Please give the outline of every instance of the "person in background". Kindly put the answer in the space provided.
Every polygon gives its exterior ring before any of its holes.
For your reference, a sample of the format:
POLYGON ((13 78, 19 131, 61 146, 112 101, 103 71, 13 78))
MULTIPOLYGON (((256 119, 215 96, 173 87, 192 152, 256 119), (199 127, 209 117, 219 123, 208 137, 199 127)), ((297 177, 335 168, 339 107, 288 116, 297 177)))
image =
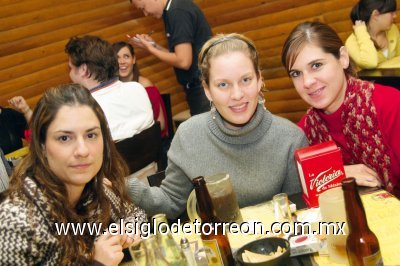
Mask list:
MULTIPOLYGON (((8 100, 8 101, 12 108, 23 114, 28 125, 30 123, 31 117, 33 112, 27 103, 23 96, 15 96, 8 100)), ((28 143, 30 140, 30 136, 31 132, 30 129, 25 129, 24 134, 24 138, 28 143)))
POLYGON ((341 40, 334 30, 325 24, 317 22, 305 22, 296 26, 285 41, 282 52, 282 62, 291 78, 298 93, 311 107, 298 124, 304 131, 309 141, 313 145, 330 140, 334 140, 341 150, 344 163, 346 176, 355 177, 358 185, 375 187, 383 185, 387 190, 399 196, 400 166, 400 143, 397 138, 400 130, 400 91, 393 88, 357 79, 355 75, 355 71, 346 48, 341 40))
POLYGON ((28 124, 23 114, 10 108, 4 108, 0 106, 0 147, 3 151, 6 154, 22 148, 23 144, 22 139, 25 138, 25 132, 28 128, 28 124))
POLYGON ((349 55, 360 68, 373 68, 394 67, 400 67, 400 61, 394 57, 400 56, 400 36, 398 28, 394 23, 396 16, 396 0, 360 0, 352 9, 350 16, 353 24, 353 33, 346 39, 345 46, 347 47, 349 55))
POLYGON ((119 66, 119 79, 124 82, 128 82, 133 81, 138 82, 144 86, 149 97, 152 107, 154 120, 160 123, 162 143, 162 155, 161 162, 162 166, 160 170, 165 169, 167 165, 167 153, 169 149, 172 137, 168 135, 168 128, 173 125, 168 125, 166 109, 162 98, 156 86, 147 78, 141 75, 138 66, 135 55, 133 46, 126 42, 121 41, 115 43, 112 45, 114 50, 117 55, 119 66))
POLYGON ((30 152, 15 170, 10 180, 10 188, 2 195, 0 202, 0 265, 117 265, 123 258, 122 249, 138 240, 139 235, 132 232, 112 235, 105 228, 112 223, 119 223, 121 218, 133 224, 146 222, 146 213, 141 209, 134 206, 126 195, 122 177, 127 175, 127 167, 116 150, 102 109, 88 91, 75 84, 57 86, 46 91, 34 110, 31 123, 32 135, 29 148, 30 152), (84 223, 102 226, 99 235, 84 229, 83 234, 75 234, 71 231, 64 233, 59 231, 61 224, 67 225, 67 223, 83 226, 84 223), (103 182, 105 178, 111 181, 112 187, 105 186, 103 182))
POLYGON ((161 133, 162 138, 168 137, 168 124, 166 119, 167 117, 165 108, 164 103, 159 92, 157 88, 147 77, 141 76, 136 60, 134 49, 131 44, 121 41, 113 44, 112 46, 114 50, 117 55, 119 66, 119 79, 124 82, 132 82, 130 81, 138 82, 145 88, 151 102, 153 110, 154 120, 160 121, 161 133))
POLYGON ((227 35, 218 35, 205 43, 199 54, 199 67, 205 92, 212 105, 211 111, 193 117, 181 124, 174 137, 168 155, 168 165, 165 178, 160 187, 147 187, 135 178, 128 181, 128 192, 133 201, 151 215, 158 212, 166 213, 169 218, 175 218, 185 210, 187 199, 193 188, 191 180, 199 176, 208 176, 223 172, 229 173, 240 208, 269 200, 276 194, 282 192, 293 194, 301 191, 299 180, 294 160, 294 151, 298 148, 307 146, 307 140, 303 132, 294 124, 283 118, 272 115, 264 106, 265 101, 261 90, 264 85, 260 70, 258 53, 252 41, 240 34, 229 34, 227 35))
POLYGON ((117 141, 129 138, 152 126, 154 122, 151 104, 148 96, 142 85, 137 82, 122 82, 118 80, 118 63, 116 55, 111 45, 107 41, 95 36, 86 35, 82 37, 72 37, 66 45, 65 50, 69 57, 70 77, 72 81, 79 84, 89 90, 104 111, 110 128, 113 140, 117 141))
POLYGON ((130 0, 136 8, 142 10, 145 16, 151 16, 157 19, 163 18, 165 26, 165 31, 168 42, 168 50, 155 43, 153 39, 147 34, 137 34, 133 37, 127 35, 131 43, 135 46, 144 49, 164 62, 174 67, 175 73, 178 81, 183 87, 185 92, 191 115, 199 114, 208 111, 210 108, 199 78, 199 72, 197 64, 198 54, 202 46, 212 35, 211 29, 204 15, 200 9, 193 1, 181 0, 130 0))

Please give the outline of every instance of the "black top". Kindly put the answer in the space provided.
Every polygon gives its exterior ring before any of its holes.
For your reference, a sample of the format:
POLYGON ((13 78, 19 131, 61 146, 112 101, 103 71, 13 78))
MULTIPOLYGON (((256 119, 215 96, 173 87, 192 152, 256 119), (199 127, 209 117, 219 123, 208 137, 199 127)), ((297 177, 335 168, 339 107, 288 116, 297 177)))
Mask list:
POLYGON ((208 39, 212 37, 212 31, 203 13, 197 5, 190 0, 169 0, 164 11, 163 16, 165 27, 166 36, 168 41, 169 51, 174 52, 174 47, 179 44, 184 43, 192 43, 192 65, 189 70, 174 68, 177 79, 180 84, 185 86, 188 83, 192 83, 199 79, 199 74, 197 65, 199 52, 202 46, 208 39))
POLYGON ((4 108, 0 107, 0 146, 4 153, 6 154, 21 148, 22 146, 22 139, 24 136, 24 132, 27 127, 27 123, 24 116, 20 113, 12 109, 8 108, 4 108))

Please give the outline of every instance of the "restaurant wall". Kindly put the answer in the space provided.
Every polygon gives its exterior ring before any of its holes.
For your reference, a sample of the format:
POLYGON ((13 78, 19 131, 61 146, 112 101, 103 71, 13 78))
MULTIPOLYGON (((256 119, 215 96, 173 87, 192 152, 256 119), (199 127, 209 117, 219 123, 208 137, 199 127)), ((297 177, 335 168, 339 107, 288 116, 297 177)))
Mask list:
MULTIPOLYGON (((16 95, 23 95, 33 107, 45 89, 58 84, 69 82, 67 58, 63 48, 71 36, 86 34, 97 35, 111 42, 125 39, 126 34, 154 32, 153 37, 161 45, 166 46, 162 21, 149 17, 145 17, 126 0, 0 0, 0 105, 5 106, 9 98, 16 95)), ((343 40, 351 33, 352 26, 348 17, 355 0, 339 1, 333 0, 196 0, 209 20, 214 33, 222 33, 237 32, 242 33, 254 40, 261 56, 262 73, 268 90, 265 94, 267 108, 274 113, 297 122, 307 108, 306 104, 300 99, 280 62, 280 52, 285 38, 297 23, 308 20, 317 20, 328 23, 337 31, 343 40)), ((162 93, 170 93, 171 97, 173 114, 187 109, 184 92, 176 81, 173 69, 153 56, 138 49, 137 56, 142 74, 154 82, 162 93)))

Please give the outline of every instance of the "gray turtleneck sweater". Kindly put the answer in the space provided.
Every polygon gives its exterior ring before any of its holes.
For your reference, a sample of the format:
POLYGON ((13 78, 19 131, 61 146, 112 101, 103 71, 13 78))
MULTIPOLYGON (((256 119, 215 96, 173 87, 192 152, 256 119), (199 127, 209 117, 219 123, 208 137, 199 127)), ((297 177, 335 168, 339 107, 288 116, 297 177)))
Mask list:
POLYGON ((169 218, 175 218, 185 210, 187 199, 193 188, 191 180, 199 176, 207 176, 223 172, 229 174, 238 199, 239 207, 243 207, 263 202, 271 199, 273 195, 282 192, 292 194, 302 191, 299 181, 294 159, 294 151, 298 148, 308 146, 307 141, 302 131, 296 125, 285 119, 273 115, 259 106, 251 121, 239 130, 231 130, 226 127, 221 117, 217 112, 214 120, 210 111, 193 117, 180 125, 172 142, 168 155, 168 167, 166 171, 166 176, 160 187, 149 187, 135 178, 128 181, 128 192, 133 201, 150 215, 157 213, 166 213, 169 218))

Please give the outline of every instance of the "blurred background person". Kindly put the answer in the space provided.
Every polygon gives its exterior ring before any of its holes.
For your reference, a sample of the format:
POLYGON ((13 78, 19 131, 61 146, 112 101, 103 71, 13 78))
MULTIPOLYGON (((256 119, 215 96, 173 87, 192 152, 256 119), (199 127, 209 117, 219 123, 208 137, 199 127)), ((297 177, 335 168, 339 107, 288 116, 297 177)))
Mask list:
POLYGON ((22 139, 25 138, 25 132, 28 128, 28 124, 23 114, 17 111, 10 108, 4 108, 0 106, 0 147, 6 155, 7 154, 23 147, 23 143, 22 139))
POLYGON ((283 47, 281 60, 298 93, 311 107, 303 117, 298 124, 304 131, 311 145, 317 144, 333 139, 341 150, 346 176, 355 177, 358 185, 374 187, 383 185, 390 192, 400 197, 400 143, 397 138, 400 130, 400 92, 394 88, 372 83, 355 78, 355 71, 346 48, 340 38, 332 28, 325 24, 317 22, 305 22, 296 26, 287 38, 283 47))
POLYGON ((111 132, 114 141, 118 141, 127 138, 131 137, 150 127, 154 124, 153 113, 149 98, 143 86, 137 82, 122 82, 118 80, 118 61, 115 53, 111 45, 106 41, 96 36, 87 35, 82 37, 72 37, 64 48, 69 57, 70 77, 72 81, 79 84, 90 91, 105 113, 111 132))
POLYGON ((152 107, 154 120, 160 123, 162 143, 162 157, 161 159, 162 169, 165 169, 167 165, 167 153, 170 146, 171 140, 171 136, 168 136, 168 128, 173 125, 168 125, 167 115, 164 103, 159 91, 157 87, 147 78, 141 75, 137 62, 133 46, 126 42, 121 41, 113 44, 113 48, 117 55, 119 66, 119 79, 124 82, 132 81, 139 82, 145 88, 150 100, 152 107))
POLYGON ((193 1, 181 0, 175 0, 171 1, 165 0, 130 0, 136 8, 140 9, 146 16, 151 16, 157 19, 162 18, 164 22, 166 35, 168 43, 168 50, 155 43, 153 39, 147 34, 137 34, 134 36, 128 36, 132 44, 137 47, 144 49, 158 58, 162 61, 174 67, 175 73, 178 81, 183 87, 190 110, 191 115, 199 114, 208 111, 210 108, 209 103, 204 93, 200 79, 197 61, 199 52, 203 44, 212 36, 212 32, 206 18, 201 10, 193 1))
POLYGON ((400 56, 400 36, 398 28, 394 23, 396 16, 396 11, 397 5, 396 0, 360 0, 352 9, 350 16, 353 24, 353 33, 347 39, 345 43, 350 56, 360 68, 381 68, 385 67, 396 68, 400 67, 400 58, 394 58, 400 56))
POLYGON ((282 192, 293 194, 301 191, 299 180, 294 160, 294 150, 308 145, 305 135, 296 125, 285 119, 271 114, 264 106, 265 100, 261 91, 264 85, 259 64, 258 54, 252 41, 242 35, 236 34, 218 35, 205 43, 199 55, 199 67, 205 92, 212 105, 211 111, 193 117, 180 125, 173 139, 168 156, 168 165, 165 178, 160 187, 148 187, 135 178, 128 180, 128 192, 133 201, 151 214, 162 212, 167 214, 169 218, 175 218, 185 210, 188 197, 193 188, 191 180, 199 176, 209 176, 219 173, 229 173, 240 208, 269 200, 276 194, 282 192))
POLYGON ((57 232, 55 223, 67 225, 67 223, 81 224, 86 223, 102 224, 101 232, 112 222, 119 223, 121 218, 134 224, 146 221, 146 215, 143 210, 134 206, 126 195, 123 178, 127 173, 127 168, 115 148, 103 111, 87 90, 75 84, 64 85, 47 90, 37 105, 32 117, 32 136, 30 144, 30 152, 16 169, 10 181, 10 189, 0 198, 0 246, 0 265, 92 265, 96 262, 102 265, 117 265, 123 258, 123 249, 138 239, 139 235, 121 234, 117 235, 103 234, 97 235, 85 230, 82 235, 71 232, 65 234, 57 232), (113 185, 108 187, 102 182, 106 177, 113 185))

